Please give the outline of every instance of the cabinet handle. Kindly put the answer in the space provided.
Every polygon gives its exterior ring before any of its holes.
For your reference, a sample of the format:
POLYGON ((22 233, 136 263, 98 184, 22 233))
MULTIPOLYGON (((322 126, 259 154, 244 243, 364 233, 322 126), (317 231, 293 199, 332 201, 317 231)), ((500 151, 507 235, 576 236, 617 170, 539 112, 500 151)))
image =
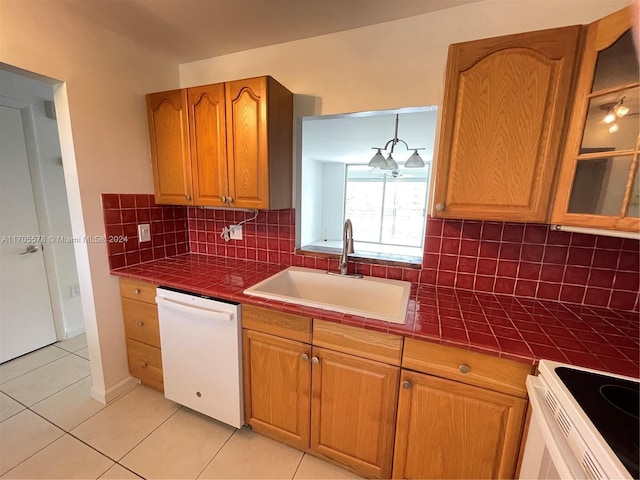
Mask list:
POLYGON ((319 362, 319 361, 318 357, 314 356, 311 359, 312 363, 314 364, 318 364, 319 362))
POLYGON ((133 290, 133 293, 137 295, 140 294, 140 289, 137 288, 133 290))
POLYGON ((233 198, 229 196, 230 197, 226 197, 226 201, 227 203, 231 203, 233 202, 233 198))
POLYGON ((443 203, 440 203, 436 204, 436 210, 439 212, 441 212, 445 210, 445 204, 443 203))
POLYGON ((225 196, 221 196, 220 199, 222 202, 222 203, 226 203, 226 198, 225 196))
POLYGON ((402 387, 405 389, 410 389, 411 387, 411 383, 408 381, 403 381, 402 383, 402 387))
POLYGON ((307 361, 309 360, 309 357, 306 353, 301 355, 301 359, 306 362, 307 361))
POLYGON ((192 199, 193 198, 189 195, 185 195, 185 197, 187 201, 191 201, 192 199))
POLYGON ((148 368, 148 364, 147 362, 143 362, 141 366, 142 366, 143 370, 144 369, 148 368))
POLYGON ((469 372, 470 371, 470 367, 469 366, 465 364, 461 364, 458 369, 461 372, 459 373, 465 374, 469 372))
POLYGON ((139 321, 135 324, 139 327, 143 327, 144 325, 145 324, 141 321, 139 321))

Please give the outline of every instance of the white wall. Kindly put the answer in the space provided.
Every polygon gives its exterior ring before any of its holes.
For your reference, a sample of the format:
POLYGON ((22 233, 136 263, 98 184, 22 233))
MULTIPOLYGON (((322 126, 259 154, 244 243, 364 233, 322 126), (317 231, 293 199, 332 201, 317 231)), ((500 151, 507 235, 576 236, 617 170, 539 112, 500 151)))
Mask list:
MULTIPOLYGON (((178 87, 178 68, 169 57, 142 48, 128 40, 94 25, 72 11, 74 2, 60 2, 0 0, 0 62, 64 82, 54 88, 72 229, 74 236, 105 234, 100 195, 107 192, 151 193, 153 189, 150 163, 144 93, 178 87)), ((131 384, 128 371, 117 279, 109 274, 106 244, 78 244, 75 249, 94 385, 92 393, 96 398, 109 400, 131 384)))
MULTIPOLYGON (((312 159, 305 159, 305 168, 302 173, 301 184, 301 212, 305 219, 300 233, 301 245, 308 245, 321 239, 322 231, 322 204, 324 176, 323 163, 312 159)), ((298 221, 296 225, 302 225, 298 221)))
POLYGON ((323 200, 322 227, 322 239, 330 241, 342 241, 343 231, 344 217, 345 184, 346 166, 344 163, 324 162, 323 186, 322 193, 323 200))
POLYGON ((481 2, 392 22, 237 53, 180 65, 180 84, 185 87, 265 74, 271 75, 293 92, 317 98, 315 115, 397 108, 411 106, 440 105, 448 45, 452 43, 507 34, 574 24, 585 24, 628 5, 630 0, 489 0, 481 2))
MULTIPOLYGON (((41 234, 45 236, 62 236, 71 237, 71 226, 56 121, 45 116, 44 100, 54 101, 52 85, 0 70, 0 95, 21 101, 31 106, 33 116, 35 144, 31 150, 34 162, 30 167, 41 234)), ((78 279, 73 244, 60 242, 45 245, 44 254, 48 276, 57 335, 60 340, 83 333, 85 330, 80 297, 71 297, 69 286, 79 283, 78 279)))

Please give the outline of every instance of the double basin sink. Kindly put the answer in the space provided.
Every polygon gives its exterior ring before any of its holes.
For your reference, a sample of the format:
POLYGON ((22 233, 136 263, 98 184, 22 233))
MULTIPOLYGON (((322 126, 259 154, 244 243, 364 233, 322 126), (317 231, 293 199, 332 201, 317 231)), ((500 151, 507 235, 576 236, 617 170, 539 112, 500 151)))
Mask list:
POLYGON ((300 267, 290 267, 245 290, 245 294, 284 302, 330 310, 372 318, 399 324, 405 324, 411 286, 410 282, 372 277, 353 278, 348 276, 330 275, 325 271, 300 267))

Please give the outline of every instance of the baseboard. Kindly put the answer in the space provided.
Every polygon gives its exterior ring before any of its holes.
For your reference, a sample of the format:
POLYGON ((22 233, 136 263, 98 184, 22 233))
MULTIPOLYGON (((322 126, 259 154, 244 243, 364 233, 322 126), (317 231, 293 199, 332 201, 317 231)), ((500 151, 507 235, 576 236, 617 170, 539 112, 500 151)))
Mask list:
POLYGON ((104 404, 107 404, 134 388, 140 384, 140 380, 131 377, 127 377, 116 385, 106 390, 98 389, 94 385, 91 390, 91 397, 104 404))
POLYGON ((84 334, 86 330, 85 330, 84 326, 81 326, 65 332, 66 338, 67 339, 69 339, 79 335, 84 334))

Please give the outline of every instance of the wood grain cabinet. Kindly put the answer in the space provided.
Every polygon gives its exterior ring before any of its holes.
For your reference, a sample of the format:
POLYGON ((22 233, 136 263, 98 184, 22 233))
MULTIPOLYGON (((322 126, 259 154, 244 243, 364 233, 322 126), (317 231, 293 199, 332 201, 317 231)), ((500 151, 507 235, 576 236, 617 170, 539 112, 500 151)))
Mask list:
POLYGON ((571 115, 552 218, 552 222, 556 224, 637 232, 640 228, 640 186, 638 172, 640 141, 639 131, 640 127, 639 72, 638 59, 633 43, 631 27, 632 21, 631 6, 601 19, 588 26, 580 69, 575 91, 575 99, 571 115))
POLYGON ((434 215, 439 217, 507 221, 546 221, 549 215, 556 169, 561 153, 563 131, 568 109, 575 63, 581 32, 581 26, 568 27, 454 44, 449 49, 436 169, 434 196, 434 215))
POLYGON ((293 140, 293 94, 271 77, 265 76, 217 84, 208 85, 147 95, 148 118, 156 202, 160 203, 258 209, 278 209, 291 208, 293 140))
POLYGON ((389 478, 391 473, 399 372, 399 364, 402 341, 401 337, 315 320, 313 322, 313 347, 312 343, 311 319, 250 306, 243 306, 243 324, 245 420, 257 432, 279 440, 295 447, 336 461, 367 477, 389 478), (387 359, 395 364, 383 363, 381 359, 387 359))
POLYGON ((159 391, 164 392, 159 327, 157 306, 155 302, 156 285, 132 279, 121 277, 120 282, 120 289, 126 340, 129 371, 132 376, 141 380, 141 383, 159 391))
POLYGON ((521 439, 527 402, 526 397, 525 378, 532 370, 531 365, 449 347, 407 339, 405 345, 396 430, 393 477, 400 479, 453 478, 513 478, 521 439))

